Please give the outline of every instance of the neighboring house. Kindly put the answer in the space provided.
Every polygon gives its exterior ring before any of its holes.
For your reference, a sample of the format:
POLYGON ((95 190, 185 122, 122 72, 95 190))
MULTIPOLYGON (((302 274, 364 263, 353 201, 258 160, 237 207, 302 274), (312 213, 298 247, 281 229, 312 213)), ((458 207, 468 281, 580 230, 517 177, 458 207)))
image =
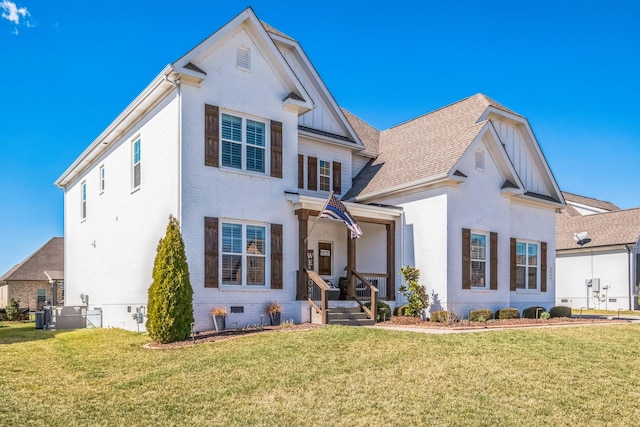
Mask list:
POLYGON ((554 259, 556 210, 564 207, 564 200, 526 119, 483 95, 474 96, 382 132, 339 107, 298 42, 258 20, 250 7, 165 69, 151 83, 80 156, 55 183, 65 191, 66 281, 70 304, 79 304, 81 294, 104 313, 103 325, 137 330, 131 313, 146 305, 157 242, 163 235, 170 213, 180 220, 194 292, 195 330, 212 329, 209 312, 214 304, 228 307, 227 325, 258 323, 269 301, 281 302, 284 319, 310 321, 312 310, 307 298, 317 294, 313 271, 332 285, 347 283, 347 297, 355 296, 364 278, 379 288, 378 296, 394 306, 401 280, 398 271, 403 264, 416 265, 422 272, 422 281, 436 298, 433 307, 444 307, 464 315, 471 309, 554 304, 554 259), (316 218, 332 192, 343 201, 365 234, 353 241, 342 223, 316 218))
POLYGON ((64 238, 55 236, 37 251, 22 262, 16 265, 0 277, 0 308, 6 308, 11 298, 20 300, 20 307, 38 311, 47 302, 56 305, 63 305, 64 301, 64 238))
POLYGON ((564 193, 568 208, 558 217, 556 227, 556 266, 557 274, 556 301, 558 305, 566 305, 574 308, 617 309, 638 309, 637 295, 638 291, 637 285, 640 281, 640 208, 622 210, 611 203, 569 193, 564 193), (581 245, 577 242, 575 235, 586 231, 589 241, 581 245))

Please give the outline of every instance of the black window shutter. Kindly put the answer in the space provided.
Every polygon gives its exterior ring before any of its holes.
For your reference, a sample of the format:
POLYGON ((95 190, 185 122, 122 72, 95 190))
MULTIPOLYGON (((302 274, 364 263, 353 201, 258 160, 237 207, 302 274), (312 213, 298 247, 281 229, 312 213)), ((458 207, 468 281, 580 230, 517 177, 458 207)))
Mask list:
POLYGON ((219 260, 218 247, 218 218, 210 217, 204 217, 204 259, 205 263, 204 268, 204 273, 205 277, 204 284, 205 288, 219 288, 218 271, 219 260))
POLYGON ((271 224, 271 289, 283 289, 283 226, 280 224, 271 224))
POLYGON ((471 289, 471 259, 470 255, 471 247, 471 234, 470 229, 464 229, 463 227, 462 232, 462 289, 471 289))
POLYGON ((205 104, 205 124, 204 128, 205 136, 205 166, 219 167, 219 108, 216 106, 205 104))

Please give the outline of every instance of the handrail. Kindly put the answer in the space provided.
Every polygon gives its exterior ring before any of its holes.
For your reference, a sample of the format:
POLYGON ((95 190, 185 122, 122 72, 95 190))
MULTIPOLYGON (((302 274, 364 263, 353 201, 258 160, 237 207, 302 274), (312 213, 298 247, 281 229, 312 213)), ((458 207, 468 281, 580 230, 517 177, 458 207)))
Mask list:
POLYGON ((377 295, 378 291, 377 287, 371 284, 367 279, 362 276, 362 274, 354 270, 351 270, 351 273, 361 281, 365 286, 369 287, 370 291, 371 299, 370 304, 370 308, 367 308, 354 294, 353 298, 370 317, 375 323, 377 319, 377 295))
POLYGON ((310 304, 322 318, 322 324, 328 324, 328 294, 330 287, 315 271, 304 268, 306 274, 316 287, 317 286, 320 290, 320 302, 321 306, 319 307, 311 297, 312 296, 307 295, 307 299, 310 304))

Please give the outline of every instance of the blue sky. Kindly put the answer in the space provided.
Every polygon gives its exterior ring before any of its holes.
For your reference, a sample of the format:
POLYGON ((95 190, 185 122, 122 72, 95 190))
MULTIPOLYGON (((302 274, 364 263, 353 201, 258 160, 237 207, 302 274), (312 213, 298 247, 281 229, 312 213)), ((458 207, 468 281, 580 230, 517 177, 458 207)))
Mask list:
POLYGON ((381 130, 481 91, 528 118, 561 189, 610 201, 624 208, 640 206, 637 178, 640 161, 640 2, 611 0, 606 2, 585 0, 520 2, 508 1, 397 1, 378 7, 376 2, 325 0, 321 2, 282 1, 163 1, 145 2, 116 0, 105 2, 34 0, 0 0, 0 63, 5 75, 0 91, 0 253, 0 275, 44 244, 50 237, 63 235, 63 192, 52 184, 86 147, 168 63, 174 61, 251 4, 259 18, 298 40, 339 104, 381 130))

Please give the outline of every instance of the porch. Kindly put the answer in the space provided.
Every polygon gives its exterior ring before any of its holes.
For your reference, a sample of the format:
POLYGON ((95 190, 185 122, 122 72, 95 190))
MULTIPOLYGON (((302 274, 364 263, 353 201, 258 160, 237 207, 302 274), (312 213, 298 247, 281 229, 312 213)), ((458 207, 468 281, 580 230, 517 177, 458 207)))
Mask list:
POLYGON ((298 245, 299 249, 299 266, 297 284, 296 299, 308 302, 320 323, 325 324, 329 323, 332 313, 343 312, 350 307, 361 309, 376 321, 376 302, 380 300, 395 301, 396 257, 396 222, 402 212, 400 208, 374 206, 346 203, 347 208, 358 223, 364 234, 360 239, 351 239, 350 232, 342 222, 325 219, 317 219, 325 200, 313 197, 298 196, 295 211, 299 225, 298 245))

